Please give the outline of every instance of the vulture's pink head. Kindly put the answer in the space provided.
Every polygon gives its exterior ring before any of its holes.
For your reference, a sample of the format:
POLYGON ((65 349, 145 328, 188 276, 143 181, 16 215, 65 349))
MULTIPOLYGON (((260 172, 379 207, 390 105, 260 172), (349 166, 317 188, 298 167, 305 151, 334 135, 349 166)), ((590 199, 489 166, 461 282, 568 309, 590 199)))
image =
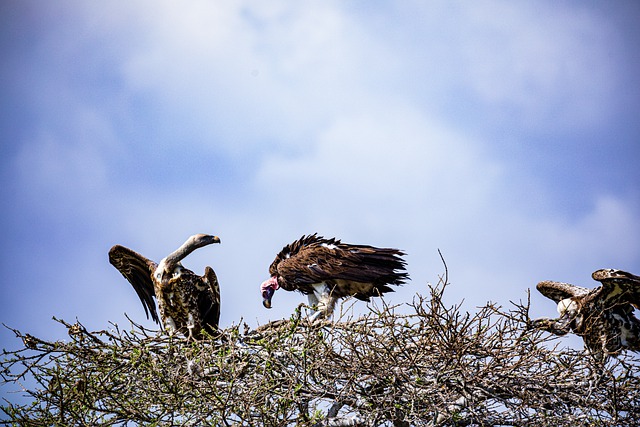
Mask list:
POLYGON ((263 305, 267 308, 271 308, 271 300, 274 293, 279 287, 276 275, 271 277, 271 278, 265 281, 261 285, 261 291, 263 299, 263 305))

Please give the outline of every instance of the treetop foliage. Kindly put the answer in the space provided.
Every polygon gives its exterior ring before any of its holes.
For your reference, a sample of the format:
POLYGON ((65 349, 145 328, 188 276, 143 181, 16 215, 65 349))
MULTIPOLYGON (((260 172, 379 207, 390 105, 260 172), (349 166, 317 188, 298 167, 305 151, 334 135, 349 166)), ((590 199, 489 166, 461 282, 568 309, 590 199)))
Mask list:
POLYGON ((68 330, 70 342, 49 341, 12 329, 25 346, 17 350, 3 350, 0 366, 1 387, 27 395, 28 403, 2 402, 4 420, 0 424, 41 426, 60 425, 125 425, 306 426, 500 426, 623 426, 640 424, 640 383, 637 360, 629 353, 603 363, 584 352, 557 348, 557 338, 530 327, 529 303, 512 303, 508 309, 489 303, 474 314, 464 312, 459 305, 448 307, 442 301, 447 279, 431 287, 427 296, 417 295, 409 306, 409 314, 399 314, 396 306, 370 305, 370 311, 363 317, 308 323, 300 306, 292 317, 250 329, 244 322, 203 341, 192 341, 143 328, 133 322, 127 331, 114 324, 107 330, 90 332, 79 322, 72 324, 55 319, 68 330))

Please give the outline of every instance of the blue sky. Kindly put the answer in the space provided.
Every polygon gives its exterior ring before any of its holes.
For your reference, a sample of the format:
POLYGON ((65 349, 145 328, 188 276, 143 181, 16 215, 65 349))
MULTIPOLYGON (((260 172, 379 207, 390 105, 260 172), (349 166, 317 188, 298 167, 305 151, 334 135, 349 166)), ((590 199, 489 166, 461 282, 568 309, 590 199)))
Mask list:
MULTIPOLYGON (((271 311, 262 308, 259 287, 275 254, 288 242, 313 231, 348 242, 405 248, 412 281, 387 299, 393 303, 408 302, 444 271, 437 252, 440 248, 448 264, 451 283, 448 298, 470 310, 491 300, 503 305, 522 298, 539 280, 562 280, 592 288, 591 271, 609 266, 640 274, 640 119, 640 50, 638 46, 639 4, 633 1, 608 3, 575 1, 374 2, 368 1, 212 1, 44 2, 7 0, 0 7, 1 90, 0 103, 2 231, 1 322, 45 338, 64 338, 65 332, 50 320, 53 315, 73 322, 76 317, 91 329, 105 329, 110 321, 127 324, 124 313, 150 327, 133 289, 107 261, 109 247, 121 243, 157 261, 175 249, 192 233, 220 235, 223 244, 198 250, 183 263, 198 273, 211 264, 222 282, 222 327, 244 320, 251 326, 288 316, 305 297, 278 291, 271 311)), ((554 315, 555 307, 533 290, 533 315, 554 315)), ((1 348, 19 345, 8 331, 0 330, 1 348)), ((356 303, 356 313, 366 310, 365 303, 356 303)))

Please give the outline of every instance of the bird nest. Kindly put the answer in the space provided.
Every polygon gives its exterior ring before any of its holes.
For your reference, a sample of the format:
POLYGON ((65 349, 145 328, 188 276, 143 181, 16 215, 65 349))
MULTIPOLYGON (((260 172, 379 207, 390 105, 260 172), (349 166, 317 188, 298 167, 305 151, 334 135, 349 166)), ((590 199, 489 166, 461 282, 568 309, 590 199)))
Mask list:
POLYGON ((225 330, 215 338, 193 341, 144 328, 132 322, 127 330, 114 324, 107 330, 90 332, 80 324, 56 320, 69 331, 70 341, 49 341, 12 329, 25 345, 18 350, 3 351, 0 369, 2 384, 6 397, 1 407, 5 424, 54 425, 182 425, 347 426, 525 425, 529 426, 638 425, 640 418, 640 380, 637 375, 638 360, 627 354, 603 364, 582 351, 559 349, 557 338, 530 327, 529 302, 513 303, 506 309, 490 303, 471 314, 463 311, 460 305, 448 306, 443 303, 444 279, 425 296, 417 295, 412 303, 405 306, 370 305, 370 311, 361 317, 309 323, 299 308, 291 318, 251 329, 242 322, 225 330))

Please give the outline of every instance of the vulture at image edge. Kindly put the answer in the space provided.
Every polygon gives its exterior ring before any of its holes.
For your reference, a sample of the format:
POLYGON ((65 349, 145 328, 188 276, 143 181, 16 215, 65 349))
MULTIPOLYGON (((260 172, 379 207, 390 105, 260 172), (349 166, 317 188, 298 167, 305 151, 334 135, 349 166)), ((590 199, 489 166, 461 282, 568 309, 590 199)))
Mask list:
POLYGON ((623 349, 640 352, 640 321, 634 315, 634 308, 640 308, 640 277, 620 270, 610 269, 600 269, 592 274, 593 279, 603 283, 600 287, 589 289, 561 282, 545 281, 538 283, 537 288, 542 294, 558 303, 557 308, 560 317, 556 319, 541 318, 534 321, 533 326, 558 335, 564 335, 571 331, 583 338, 585 346, 593 356, 600 360, 604 360, 609 356, 617 356, 623 349))
POLYGON ((394 292, 390 285, 402 285, 408 278, 408 274, 404 271, 406 263, 402 258, 405 253, 397 249, 378 248, 370 246, 345 244, 336 239, 327 239, 315 234, 302 237, 298 240, 285 246, 276 257, 269 269, 270 278, 260 285, 265 308, 271 308, 271 300, 275 291, 280 288, 290 291, 299 291, 307 295, 311 306, 317 306, 318 311, 308 319, 312 321, 331 316, 338 299, 351 296, 364 301, 369 301, 371 297, 380 296, 386 292, 394 292))
POLYGON ((157 264, 136 252, 120 245, 113 246, 109 252, 109 261, 131 284, 140 298, 148 318, 150 313, 153 320, 158 324, 162 320, 163 327, 170 333, 179 332, 191 339, 201 339, 203 330, 212 335, 216 335, 220 313, 220 291, 217 277, 213 269, 207 265, 203 276, 199 276, 182 266, 181 261, 196 249, 215 243, 221 243, 217 236, 198 234, 192 236, 178 249, 163 259, 157 264), (158 316, 153 298, 157 299, 160 318, 158 316))

